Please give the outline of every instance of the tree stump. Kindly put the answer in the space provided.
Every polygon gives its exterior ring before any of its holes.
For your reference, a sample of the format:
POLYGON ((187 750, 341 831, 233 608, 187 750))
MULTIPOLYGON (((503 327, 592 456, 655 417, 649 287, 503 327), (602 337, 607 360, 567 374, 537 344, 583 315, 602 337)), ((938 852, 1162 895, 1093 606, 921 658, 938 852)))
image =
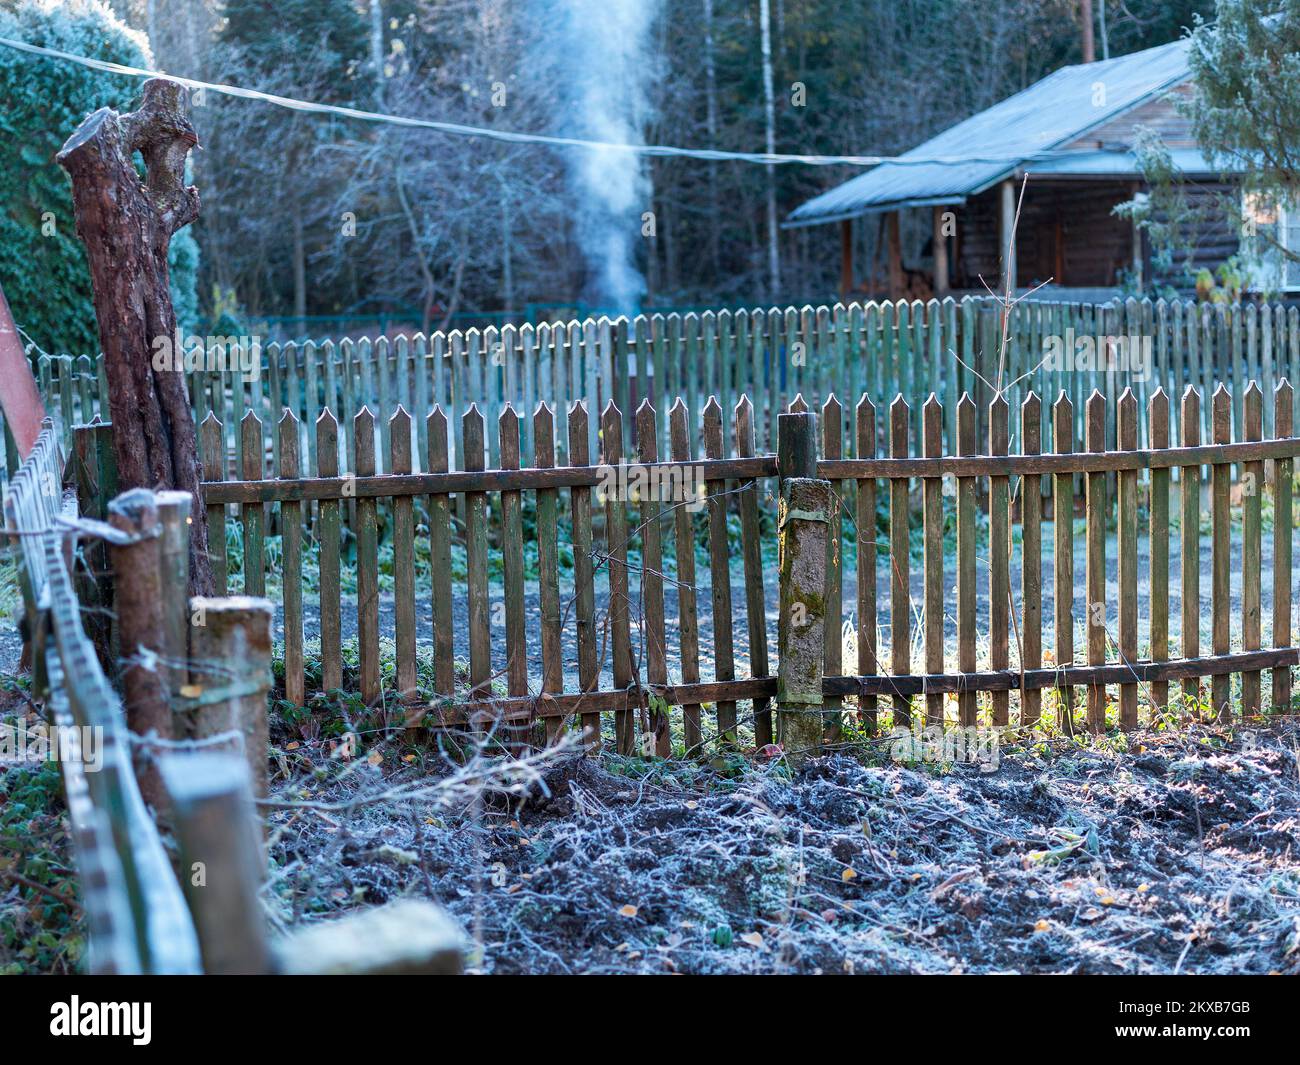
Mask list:
MULTIPOLYGON (((179 489, 201 499, 195 429, 180 351, 174 351, 177 325, 169 288, 168 251, 172 235, 199 216, 198 190, 183 183, 186 157, 198 139, 184 111, 184 87, 163 78, 145 82, 141 109, 123 115, 104 107, 87 116, 56 157, 71 177, 77 231, 86 246, 106 376, 120 488, 179 489), (155 369, 154 351, 162 340, 172 356, 155 369), (147 170, 143 183, 132 159, 139 150, 147 170)), ((206 511, 195 506, 190 543, 190 594, 211 595, 215 587, 207 554, 206 511)))

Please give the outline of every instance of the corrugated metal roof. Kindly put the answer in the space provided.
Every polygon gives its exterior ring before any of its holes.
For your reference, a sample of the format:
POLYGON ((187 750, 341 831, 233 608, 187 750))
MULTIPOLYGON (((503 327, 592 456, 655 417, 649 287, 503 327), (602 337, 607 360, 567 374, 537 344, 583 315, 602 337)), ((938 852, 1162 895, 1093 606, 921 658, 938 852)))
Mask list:
POLYGON ((898 161, 885 163, 801 205, 787 219, 786 226, 820 224, 894 207, 961 202, 1009 175, 1028 160, 1045 157, 1049 152, 1189 76, 1186 39, 1102 62, 1064 67, 1019 93, 963 121, 899 157, 898 161), (1098 105, 1098 90, 1104 93, 1098 105))

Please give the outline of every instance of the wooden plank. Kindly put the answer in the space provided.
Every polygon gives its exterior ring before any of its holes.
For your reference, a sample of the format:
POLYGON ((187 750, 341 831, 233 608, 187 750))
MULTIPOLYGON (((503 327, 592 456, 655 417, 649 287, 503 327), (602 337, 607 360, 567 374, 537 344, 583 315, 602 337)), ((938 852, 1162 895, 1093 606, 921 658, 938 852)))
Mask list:
MULTIPOLYGON (((751 677, 760 678, 769 676, 765 597, 759 505, 759 484, 752 480, 742 485, 739 496, 750 668, 751 677)), ((748 396, 742 396, 735 407, 736 454, 741 457, 754 455, 756 414, 748 396)), ((769 699, 760 698, 753 701, 755 745, 758 750, 774 742, 772 715, 769 699)))
MULTIPOLYGON (((695 524, 693 511, 685 507, 678 507, 675 512, 675 528, 674 535, 678 600, 679 645, 682 679, 685 685, 699 684, 699 654, 695 554, 695 524)), ((691 439, 688 408, 679 394, 669 413, 672 453, 673 461, 685 466, 692 462, 691 439)), ((688 757, 698 753, 702 742, 700 707, 699 703, 683 704, 684 739, 685 750, 688 757)), ((769 710, 767 728, 770 734, 771 724, 769 710)))
MULTIPOLYGON (((1138 656, 1138 562, 1137 471, 1124 471, 1118 474, 1118 645, 1122 663, 1136 662, 1138 656)), ((1130 388, 1125 388, 1118 402, 1117 419, 1117 441, 1120 449, 1137 449, 1138 406, 1137 399, 1130 388)), ((1120 685, 1119 721, 1121 729, 1132 730, 1138 726, 1138 691, 1136 683, 1120 685)))
MULTIPOLYGON (((488 699, 492 697, 491 624, 488 578, 487 498, 484 492, 470 492, 466 498, 466 532, 468 619, 470 651, 470 680, 473 698, 488 699)), ((472 401, 462 418, 462 444, 460 462, 463 470, 482 470, 486 460, 485 419, 477 404, 472 401)))
MULTIPOLYGON (((416 652, 415 571, 414 546, 415 529, 413 499, 408 497, 394 497, 392 504, 393 579, 396 675, 398 698, 404 702, 411 702, 418 696, 416 652)), ((411 416, 400 403, 388 421, 389 458, 388 467, 394 474, 410 473, 412 463, 411 416)), ((409 715, 408 724, 418 724, 418 715, 409 715)))
MULTIPOLYGON (((613 681, 616 689, 627 690, 637 676, 637 665, 633 657, 630 632, 630 615, 629 582, 627 563, 628 531, 625 501, 617 490, 611 493, 603 493, 606 518, 606 540, 605 563, 608 572, 609 592, 608 622, 611 635, 613 681)), ((621 409, 610 399, 602 412, 601 438, 604 464, 613 468, 623 464, 624 431, 621 409)), ((621 708, 615 712, 615 731, 616 749, 619 754, 630 755, 635 751, 634 719, 629 709, 621 708)))
MULTIPOLYGON (((571 507, 573 518, 574 597, 576 609, 579 684, 581 693, 595 692, 600 686, 595 623, 591 487, 576 486, 571 489, 571 507)), ((567 417, 569 461, 575 465, 586 465, 589 461, 590 426, 587 406, 581 399, 570 405, 567 417)), ((598 753, 602 743, 599 713, 583 711, 581 719, 585 742, 592 753, 598 753)))
MULTIPOLYGON (((448 697, 454 694, 455 682, 453 645, 454 631, 451 562, 451 500, 445 493, 429 495, 427 506, 430 534, 431 605, 434 659, 434 691, 448 697)), ((449 466, 448 419, 442 407, 436 404, 425 419, 428 447, 427 469, 431 472, 445 471, 449 466)))
MULTIPOLYGON (((1240 479, 1243 515, 1241 640, 1244 651, 1258 650, 1261 644, 1261 499, 1264 489, 1264 468, 1262 462, 1251 462, 1241 466, 1240 479)), ((1243 406, 1245 440, 1261 440, 1263 396, 1257 381, 1251 381, 1245 392, 1243 406)), ((1242 673, 1241 690, 1242 716, 1257 716, 1261 710, 1261 675, 1257 670, 1242 673)))
MULTIPOLYGON (((729 565, 730 557, 727 530, 727 510, 726 482, 721 480, 705 480, 708 499, 708 520, 715 679, 720 682, 734 681, 733 621, 729 565)), ((715 396, 710 398, 703 411, 705 456, 719 460, 725 455, 721 408, 715 396)), ((736 705, 734 701, 719 701, 716 709, 719 744, 732 746, 737 742, 736 725, 736 705)))
MULTIPOLYGON (((1211 546, 1212 550, 1211 581, 1212 649, 1217 656, 1229 651, 1231 610, 1230 587, 1231 550, 1230 545, 1230 496, 1231 464, 1220 462, 1211 465, 1211 546)), ((1212 395, 1212 432, 1215 443, 1228 443, 1231 439, 1231 395, 1221 382, 1212 395)), ((1230 719, 1230 676, 1220 675, 1213 678, 1211 687, 1212 713, 1217 720, 1226 721, 1230 719)))
MULTIPOLYGON (((1009 691, 1023 687, 1037 689, 1061 686, 1117 685, 1131 681, 1141 684, 1184 679, 1190 676, 1214 676, 1255 669, 1274 669, 1298 664, 1300 649, 1295 647, 1154 663, 1143 659, 1130 667, 1117 662, 1099 666, 1075 665, 1063 671, 1048 667, 1022 673, 1017 670, 964 673, 822 677, 822 691, 826 696, 907 695, 915 697, 935 691, 944 693, 1009 691)), ((531 697, 451 704, 433 712, 434 724, 445 726, 464 722, 470 715, 479 715, 484 722, 523 715, 562 716, 582 710, 595 712, 617 708, 626 702, 626 692, 606 690, 583 695, 571 694, 540 701, 531 697)), ((654 692, 672 705, 728 699, 745 700, 776 695, 777 678, 764 678, 692 685, 669 685, 654 692)))
MULTIPOLYGON (((857 480, 855 521, 857 541, 857 668, 860 675, 875 674, 878 670, 877 563, 878 552, 876 520, 877 496, 877 482, 873 477, 857 480)), ((857 458, 874 458, 876 451, 876 408, 864 391, 857 405, 855 435, 857 458)), ((863 695, 859 701, 859 715, 865 729, 874 733, 877 725, 878 699, 875 695, 863 695)))
MULTIPOLYGON (((826 567, 824 639, 824 671, 828 676, 842 673, 842 582, 843 502, 845 495, 844 482, 831 482, 831 511, 826 546, 826 567)), ((827 460, 842 458, 843 423, 842 406, 832 392, 825 401, 821 411, 822 453, 827 460)), ((832 699, 824 705, 824 726, 831 737, 838 738, 842 729, 840 700, 832 699)))
MULTIPOLYGON (((378 549, 377 503, 374 498, 356 499, 356 550, 357 622, 360 674, 360 694, 368 706, 380 699, 378 549)), ((375 473, 375 420, 369 405, 363 404, 353 419, 355 466, 358 477, 375 473)))
MULTIPOLYGON (((1106 662, 1106 518, 1111 510, 1106 495, 1106 473, 1088 473, 1087 487, 1086 570, 1084 577, 1087 593, 1088 666, 1100 666, 1106 662)), ((1106 398, 1094 388, 1088 399, 1084 433, 1084 445, 1090 451, 1106 451, 1106 398)), ((1098 683, 1088 686, 1088 732, 1103 733, 1106 727, 1106 689, 1098 683)))
MULTIPOLYGON (((1022 518, 1022 621, 1020 662, 1022 669, 1036 669, 1042 665, 1041 524, 1043 501, 1040 475, 1022 476, 1019 487, 1022 518)), ((1021 450, 1023 454, 1037 454, 1041 449, 1041 402, 1036 392, 1030 390, 1021 405, 1021 450)), ((1020 694, 1020 724, 1023 729, 1037 726, 1041 713, 1041 691, 1022 688, 1020 694)))
MULTIPOLYGON (((1273 643, 1275 647, 1288 647, 1292 639, 1292 547, 1293 513, 1292 487, 1293 463, 1291 459, 1281 459, 1274 464, 1273 599, 1273 643)), ((1289 437, 1293 430, 1293 387, 1284 376, 1274 390, 1274 434, 1278 437, 1289 437)), ((1272 709, 1274 713, 1289 713, 1291 700, 1291 670, 1287 667, 1272 670, 1272 709)))
MULTIPOLYGON (((226 509, 224 504, 207 500, 205 495, 207 523, 208 551, 213 573, 216 594, 223 597, 228 594, 228 564, 226 546, 226 509)), ((224 429, 218 417, 210 411, 201 426, 204 478, 206 483, 224 481, 226 460, 224 429)))
MULTIPOLYGON (((640 513, 642 552, 641 593, 641 634, 645 655, 647 681, 651 685, 667 683, 667 658, 661 536, 661 494, 653 484, 641 493, 640 513)), ((639 463, 658 463, 658 420, 656 410, 647 397, 639 405, 636 417, 636 438, 639 463)), ((651 707, 648 716, 649 731, 643 738, 642 754, 669 757, 673 754, 668 716, 651 707)), ((646 353, 640 348, 637 368, 643 368, 646 353)), ((638 390, 645 386, 646 377, 638 377, 638 390)))
MULTIPOLYGON (((1181 514, 1180 519, 1181 621, 1181 649, 1183 659, 1199 657, 1200 633, 1200 494, 1201 468, 1198 464, 1180 468, 1181 514)), ((1194 447, 1201 441, 1200 416, 1200 394, 1195 385, 1188 384, 1181 398, 1181 444, 1194 447)), ((1199 704, 1201 696, 1199 679, 1191 678, 1183 686, 1184 698, 1191 701, 1194 707, 1199 704)))
MULTIPOLYGON (((975 478, 966 477, 958 479, 957 494, 957 610, 958 668, 963 672, 974 672, 976 668, 976 522, 975 478)), ((968 393, 963 393, 958 405, 958 449, 963 454, 973 454, 977 446, 977 414, 975 402, 968 393)), ((965 728, 977 724, 977 704, 975 691, 959 693, 958 710, 959 723, 965 728)))
MULTIPOLYGON (((1170 473, 1168 469, 1152 470, 1150 482, 1149 531, 1149 604, 1151 659, 1164 662, 1169 656, 1169 540, 1170 473)), ((1149 446, 1153 448, 1167 447, 1170 442, 1170 410, 1169 397, 1162 387, 1158 387, 1148 402, 1149 446)), ((1151 694, 1153 718, 1161 717, 1168 711, 1169 685, 1163 681, 1152 685, 1151 694)))
MULTIPOLYGON (((1074 488, 1072 474, 1056 474, 1053 486, 1054 656, 1056 668, 1062 669, 1073 664, 1074 654, 1073 610, 1074 606, 1074 572, 1073 549, 1074 488)), ((1074 430, 1073 405, 1067 393, 1063 390, 1053 406, 1053 446, 1057 454, 1073 453, 1074 448, 1074 430)), ((1059 711, 1058 726, 1068 734, 1073 732, 1073 691, 1067 683, 1058 688, 1059 711)))
MULTIPOLYGON (((1009 478, 998 476, 990 479, 989 558, 989 615, 990 619, 989 662, 991 670, 1001 670, 1009 667, 1009 635, 1011 603, 1010 578, 1010 557, 1011 551, 1009 497, 1009 478)), ((1009 447, 1009 408, 1005 395, 998 393, 989 406, 989 450, 992 455, 1006 455, 1009 447)), ((991 700, 992 724, 1001 727, 1009 724, 1009 692, 994 693, 991 700)))
MULTIPOLYGON (((943 559, 944 529, 941 478, 931 477, 923 480, 924 564, 924 619, 926 672, 931 674, 944 673, 944 570, 943 559)), ((942 430, 943 408, 933 391, 922 408, 924 454, 937 457, 942 451, 942 430)), ((944 696, 940 693, 926 695, 926 718, 929 725, 942 725, 944 713, 944 696)), ((827 674, 834 675, 828 666, 827 674)))
MULTIPOLYGON (((504 607, 507 692, 512 698, 529 694, 524 577, 522 495, 516 491, 501 494, 501 538, 503 562, 504 607)), ((519 416, 508 398, 498 418, 499 453, 501 468, 514 469, 520 466, 522 436, 519 416)), ((526 749, 528 742, 527 728, 513 730, 509 738, 512 751, 519 755, 526 749)))
MULTIPOLYGON (((265 530, 264 504, 258 502, 247 502, 241 508, 244 542, 243 577, 243 592, 246 596, 265 596, 264 548, 265 530)), ((247 480, 259 480, 263 478, 264 455, 263 426, 255 411, 247 410, 240 423, 241 467, 243 477, 247 480)))
MULTIPOLYGON (((340 544, 341 539, 340 504, 337 500, 322 500, 319 509, 319 585, 322 686, 326 692, 342 689, 341 614, 341 577, 340 544)), ((332 476, 338 473, 338 421, 327 406, 316 419, 315 428, 318 471, 323 476, 332 476)))
MULTIPOLYGON (((897 676, 911 673, 910 659, 911 607, 909 586, 910 566, 909 521, 909 484, 907 478, 896 478, 889 481, 890 515, 890 573, 891 603, 890 612, 891 670, 897 676)), ((897 458, 907 455, 909 450, 909 405, 900 393, 891 404, 889 429, 891 456, 897 458)), ((911 727, 911 699, 903 695, 895 695, 893 702, 893 723, 895 727, 911 727)))
MULTIPOLYGON (((284 502, 280 511, 283 562, 282 595, 283 614, 285 698, 297 707, 306 704, 303 647, 302 555, 302 503, 284 502)), ((280 455, 280 476, 297 476, 299 468, 299 422, 293 412, 286 409, 279 423, 280 455)))
MULTIPOLYGON (((542 691, 545 695, 563 693, 562 627, 563 623, 560 605, 558 555, 558 492, 554 489, 545 489, 537 492, 537 527, 542 666, 542 691)), ((539 467, 553 467, 555 460, 555 422, 553 410, 542 400, 537 406, 534 416, 534 460, 539 467)), ((547 718, 547 743, 555 743, 560 738, 563 722, 561 718, 547 718)))

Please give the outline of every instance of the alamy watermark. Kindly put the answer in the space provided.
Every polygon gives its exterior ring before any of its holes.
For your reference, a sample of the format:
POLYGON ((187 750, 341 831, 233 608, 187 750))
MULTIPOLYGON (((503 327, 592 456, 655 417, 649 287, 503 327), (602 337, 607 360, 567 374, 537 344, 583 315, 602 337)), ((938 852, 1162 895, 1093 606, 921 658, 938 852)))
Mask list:
POLYGON ((0 721, 0 761, 38 762, 43 761, 72 761, 81 762, 86 772, 98 772, 103 766, 103 726, 52 726, 39 722, 29 727, 0 721))
POLYGON ((890 755, 894 761, 907 763, 956 764, 975 764, 983 774, 996 771, 1000 764, 1000 731, 995 728, 983 728, 972 726, 948 729, 936 724, 915 732, 904 726, 897 726, 890 732, 890 755))
POLYGON ((152 365, 155 371, 241 373, 248 382, 258 381, 261 373, 262 353, 261 338, 256 336, 212 336, 184 335, 178 327, 174 334, 155 337, 151 343, 152 365))
POLYGON ((1043 369, 1060 372, 1117 371, 1130 374, 1137 383, 1149 379, 1153 371, 1152 336, 1139 334, 1119 335, 1102 334, 1092 335, 1077 335, 1072 326, 1062 335, 1048 335, 1043 338, 1043 369))
POLYGON ((691 464, 621 464, 617 465, 602 465, 597 468, 597 490, 600 501, 614 500, 638 503, 644 501, 683 504, 687 511, 698 512, 704 508, 707 497, 703 466, 691 464))

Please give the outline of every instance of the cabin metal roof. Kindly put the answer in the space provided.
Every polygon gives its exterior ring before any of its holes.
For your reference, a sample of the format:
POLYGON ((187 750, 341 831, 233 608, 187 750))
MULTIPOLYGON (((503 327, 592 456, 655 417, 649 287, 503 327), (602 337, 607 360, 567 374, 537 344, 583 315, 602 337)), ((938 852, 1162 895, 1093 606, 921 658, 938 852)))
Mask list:
MULTIPOLYGON (((1186 79, 1190 73, 1187 60, 1189 42, 1185 39, 1106 61, 1064 67, 1009 98, 961 122, 906 153, 804 203, 787 217, 786 227, 820 224, 896 208, 961 203, 1011 175, 1027 163, 1036 163, 1035 170, 1062 165, 1059 174, 1071 173, 1072 156, 1110 156, 1109 160, 1092 159, 1094 166, 1117 165, 1125 152, 1059 151, 1062 146, 1186 79)), ((1136 173, 1135 166, 1119 172, 1136 173)))

